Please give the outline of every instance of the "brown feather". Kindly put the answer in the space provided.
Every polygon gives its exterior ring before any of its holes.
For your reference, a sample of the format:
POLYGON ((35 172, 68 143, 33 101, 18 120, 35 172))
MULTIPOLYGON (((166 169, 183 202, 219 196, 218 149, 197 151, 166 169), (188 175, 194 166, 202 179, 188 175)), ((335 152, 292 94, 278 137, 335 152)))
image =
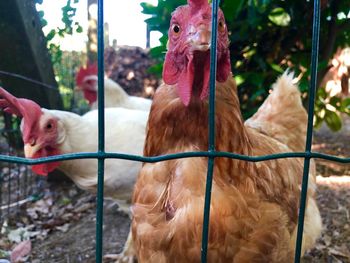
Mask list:
MULTIPOLYGON (((225 158, 215 158, 210 218, 208 252, 208 262, 293 262, 294 249, 291 240, 296 228, 302 171, 302 159, 280 159, 254 163, 225 158)), ((144 164, 134 189, 132 231, 139 262, 200 262, 200 253, 202 234, 204 199, 207 168, 207 158, 188 158, 148 164, 144 164)), ((188 107, 184 106, 178 97, 173 86, 163 85, 156 91, 149 118, 144 155, 151 156, 190 151, 206 151, 208 147, 208 101, 192 100, 188 107)), ((217 83, 216 102, 216 150, 256 156, 288 151, 290 149, 278 141, 244 125, 240 111, 234 80, 230 78, 226 83, 217 83)), ((309 193, 312 197, 314 187, 310 187, 309 193)))

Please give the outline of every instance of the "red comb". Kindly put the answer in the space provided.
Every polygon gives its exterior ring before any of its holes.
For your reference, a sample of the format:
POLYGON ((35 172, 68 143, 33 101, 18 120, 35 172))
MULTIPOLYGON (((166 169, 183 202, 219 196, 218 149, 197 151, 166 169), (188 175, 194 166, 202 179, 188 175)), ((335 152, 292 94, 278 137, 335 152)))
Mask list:
POLYGON ((29 134, 30 129, 32 126, 39 118, 42 113, 41 107, 38 104, 31 100, 22 98, 18 98, 14 96, 8 92, 4 89, 0 87, 0 106, 6 113, 13 114, 19 117, 23 117, 25 121, 25 125, 23 133, 23 138, 25 142, 29 134))
POLYGON ((22 98, 18 98, 14 96, 8 92, 4 89, 0 87, 0 107, 4 109, 5 112, 16 115, 20 117, 24 117, 25 118, 31 115, 31 112, 40 110, 41 113, 41 107, 36 103, 34 101, 22 98))
POLYGON ((98 73, 98 68, 96 63, 92 63, 94 64, 88 64, 86 68, 82 67, 79 70, 76 76, 76 84, 77 86, 81 86, 83 84, 84 80, 85 77, 93 75, 97 75, 98 73))

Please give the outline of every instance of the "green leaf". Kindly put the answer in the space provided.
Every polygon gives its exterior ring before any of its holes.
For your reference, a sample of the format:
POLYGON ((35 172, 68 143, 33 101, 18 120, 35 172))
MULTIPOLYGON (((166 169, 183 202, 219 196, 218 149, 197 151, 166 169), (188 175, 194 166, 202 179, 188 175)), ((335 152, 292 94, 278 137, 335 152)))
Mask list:
POLYGON ((157 46, 159 47, 155 47, 150 50, 150 55, 154 58, 158 58, 165 55, 166 49, 164 46, 157 46))
POLYGON ((339 115, 336 113, 332 111, 328 111, 327 109, 325 116, 325 120, 329 128, 333 131, 339 131, 341 129, 342 125, 342 121, 339 115))
POLYGON ((83 31, 83 30, 82 26, 78 25, 77 29, 76 27, 76 32, 78 33, 82 33, 83 31))
POLYGON ((328 61, 320 61, 318 64, 318 69, 319 71, 324 69, 328 67, 328 61))
POLYGON ((148 70, 149 73, 154 74, 161 78, 162 74, 163 67, 163 63, 160 63, 156 64, 150 67, 148 70))
POLYGON ((270 63, 271 68, 276 71, 280 73, 283 73, 284 71, 279 65, 272 63, 270 63))
POLYGON ((341 99, 339 97, 335 96, 334 96, 330 98, 329 104, 331 105, 337 109, 339 109, 341 106, 341 99))
MULTIPOLYGON (((254 86, 260 87, 263 85, 261 85, 263 81, 264 76, 262 74, 256 73, 244 73, 246 74, 242 74, 242 75, 247 83, 251 83, 255 85, 254 86)), ((261 89, 260 89, 256 92, 258 93, 257 96, 260 96, 261 94, 261 89)))
POLYGON ((47 24, 47 20, 43 19, 41 19, 41 23, 42 27, 43 27, 47 26, 48 22, 47 24))
POLYGON ((317 92, 317 97, 322 99, 326 99, 327 97, 327 93, 325 89, 326 88, 319 88, 317 92))
POLYGON ((38 11, 38 14, 40 18, 43 18, 44 16, 44 11, 38 11))
POLYGON ((53 29, 51 30, 50 31, 47 35, 46 38, 48 42, 52 40, 55 36, 56 35, 56 31, 53 29))
POLYGON ((349 115, 350 115, 350 98, 346 98, 341 101, 340 111, 349 115))
POLYGON ((289 25, 291 21, 291 17, 290 16, 283 8, 279 7, 272 10, 268 17, 270 21, 279 26, 287 26, 289 25))
POLYGON ((229 22, 234 20, 240 12, 242 9, 245 2, 244 0, 236 0, 234 1, 225 1, 222 6, 222 8, 224 11, 225 16, 227 21, 229 22))
POLYGON ((64 29, 59 28, 57 32, 60 37, 64 37, 65 31, 64 29))
POLYGON ((323 121, 323 118, 321 118, 317 115, 315 115, 314 118, 314 125, 313 125, 316 129, 320 129, 322 125, 323 121))
POLYGON ((153 6, 152 4, 144 2, 140 3, 140 4, 143 9, 142 12, 144 14, 153 14, 157 12, 157 10, 156 6, 153 6))
POLYGON ((240 86, 243 82, 244 84, 245 80, 244 76, 240 75, 235 75, 234 78, 237 85, 238 86, 240 86))

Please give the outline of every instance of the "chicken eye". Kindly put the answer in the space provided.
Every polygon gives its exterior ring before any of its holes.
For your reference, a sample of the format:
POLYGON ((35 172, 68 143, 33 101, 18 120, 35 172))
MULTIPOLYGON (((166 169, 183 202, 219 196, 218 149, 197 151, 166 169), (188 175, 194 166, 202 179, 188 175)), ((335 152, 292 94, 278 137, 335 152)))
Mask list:
POLYGON ((219 32, 225 32, 226 26, 224 21, 222 20, 220 20, 218 24, 218 28, 219 32))
POLYGON ((180 26, 177 24, 173 24, 172 26, 172 30, 175 34, 179 34, 180 32, 180 26))
POLYGON ((46 130, 51 130, 53 127, 52 123, 50 122, 49 121, 46 125, 46 130))

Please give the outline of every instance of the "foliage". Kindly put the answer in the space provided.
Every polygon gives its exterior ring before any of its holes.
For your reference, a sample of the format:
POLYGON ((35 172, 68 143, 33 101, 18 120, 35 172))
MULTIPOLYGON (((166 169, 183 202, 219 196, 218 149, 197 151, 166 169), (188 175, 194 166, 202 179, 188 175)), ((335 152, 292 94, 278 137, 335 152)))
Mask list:
MULTIPOLYGON (((62 58, 62 51, 60 48, 59 44, 55 43, 54 39, 57 37, 64 37, 67 35, 71 35, 74 33, 82 33, 83 31, 82 27, 78 22, 74 21, 74 17, 76 13, 76 7, 74 7, 74 4, 78 4, 79 0, 66 0, 66 5, 62 7, 61 12, 62 10, 62 21, 65 27, 59 27, 51 29, 47 34, 46 37, 48 48, 51 55, 52 61, 55 64, 60 63, 62 58)), ((42 26, 43 27, 47 26, 47 22, 45 18, 44 19, 45 13, 44 11, 38 11, 39 16, 41 20, 42 26)), ((37 4, 42 4, 42 0, 36 0, 37 4)))
POLYGON ((89 107, 86 102, 86 100, 82 98, 81 94, 74 93, 75 83, 75 75, 78 70, 80 66, 86 63, 82 58, 86 58, 82 52, 71 51, 62 51, 61 63, 54 64, 54 70, 59 87, 60 94, 62 95, 64 109, 72 111, 80 114, 86 112, 89 107))
MULTIPOLYGON (((74 93, 75 77, 75 73, 80 65, 84 64, 82 60, 83 56, 82 52, 74 52, 62 51, 60 46, 55 40, 58 38, 63 38, 68 35, 72 35, 76 33, 82 33, 83 31, 81 26, 78 22, 74 20, 77 8, 75 6, 80 0, 60 0, 62 1, 66 1, 66 5, 62 7, 62 21, 64 26, 51 29, 46 35, 46 39, 49 52, 50 53, 56 78, 63 101, 64 109, 79 112, 85 112, 88 107, 84 99, 80 99, 76 98, 74 93)), ((38 11, 41 21, 43 29, 47 24, 44 11, 38 11)), ((37 4, 42 4, 43 0, 36 0, 37 4)))
POLYGON ((319 128, 324 120, 328 126, 334 131, 340 130, 342 126, 341 113, 348 114, 350 117, 350 98, 341 99, 340 97, 334 96, 330 97, 322 86, 318 91, 317 95, 317 99, 315 103, 315 110, 314 127, 319 128))
MULTIPOLYGON (((309 84, 310 72, 313 1, 297 0, 288 0, 284 1, 274 0, 226 0, 221 2, 221 8, 225 14, 227 25, 229 31, 232 71, 238 84, 242 110, 246 118, 252 115, 257 109, 268 94, 269 87, 281 73, 288 68, 292 69, 300 79, 300 88, 306 97, 309 84)), ((328 63, 336 48, 343 47, 350 42, 350 10, 347 0, 321 0, 321 20, 319 70, 319 79, 319 84, 328 69, 328 63)), ((151 30, 157 30, 162 33, 161 46, 151 49, 151 54, 163 62, 166 47, 167 33, 171 12, 178 6, 187 2, 184 0, 158 0, 158 6, 153 6, 147 3, 142 3, 143 13, 151 16, 146 21, 151 30)), ((335 117, 343 110, 341 106, 343 102, 333 105, 335 109, 334 113, 320 114, 322 107, 316 107, 317 125, 323 120, 335 131, 340 127, 335 117)), ((162 66, 158 65, 151 70, 161 73, 162 66)))
POLYGON ((150 72, 155 74, 161 77, 162 67, 162 62, 164 59, 164 55, 166 51, 167 35, 171 14, 175 9, 177 7, 186 3, 186 0, 169 1, 165 1, 159 0, 158 2, 158 6, 154 6, 146 2, 142 2, 141 6, 143 9, 142 13, 149 15, 151 17, 145 20, 148 25, 150 31, 158 31, 162 33, 160 40, 161 45, 157 47, 151 49, 151 55, 155 58, 159 60, 159 64, 156 65, 150 68, 150 72))

